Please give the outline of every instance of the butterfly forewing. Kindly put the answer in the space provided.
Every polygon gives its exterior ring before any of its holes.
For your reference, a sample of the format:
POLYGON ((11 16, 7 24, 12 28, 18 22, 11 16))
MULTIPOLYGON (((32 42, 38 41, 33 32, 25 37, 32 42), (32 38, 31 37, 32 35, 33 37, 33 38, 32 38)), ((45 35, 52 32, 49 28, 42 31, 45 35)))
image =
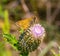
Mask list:
POLYGON ((27 29, 32 25, 33 25, 36 19, 32 17, 33 18, 27 18, 16 22, 16 25, 20 28, 27 29))

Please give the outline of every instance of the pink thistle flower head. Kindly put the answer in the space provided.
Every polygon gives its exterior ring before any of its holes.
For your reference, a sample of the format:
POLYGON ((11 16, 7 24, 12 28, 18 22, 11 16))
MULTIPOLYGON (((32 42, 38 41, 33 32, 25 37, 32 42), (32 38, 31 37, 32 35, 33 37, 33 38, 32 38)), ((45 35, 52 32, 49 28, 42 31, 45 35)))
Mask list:
POLYGON ((34 24, 31 28, 30 26, 31 34, 36 38, 40 38, 38 37, 43 38, 45 35, 45 31, 44 27, 43 27, 39 24, 34 24))

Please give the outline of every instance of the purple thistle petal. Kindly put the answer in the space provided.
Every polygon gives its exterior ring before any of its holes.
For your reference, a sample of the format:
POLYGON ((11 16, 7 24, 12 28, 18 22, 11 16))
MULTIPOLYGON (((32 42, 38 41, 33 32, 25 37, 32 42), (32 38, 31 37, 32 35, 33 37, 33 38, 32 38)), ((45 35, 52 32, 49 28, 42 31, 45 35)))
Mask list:
POLYGON ((35 24, 30 28, 31 32, 35 38, 42 37, 45 33, 45 29, 39 24, 35 24))

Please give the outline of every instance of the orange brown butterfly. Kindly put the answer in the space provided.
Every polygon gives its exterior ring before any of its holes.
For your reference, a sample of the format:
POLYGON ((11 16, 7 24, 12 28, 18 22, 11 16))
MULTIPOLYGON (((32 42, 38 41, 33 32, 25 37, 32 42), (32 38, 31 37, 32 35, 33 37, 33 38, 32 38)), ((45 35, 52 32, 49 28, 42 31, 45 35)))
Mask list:
POLYGON ((20 28, 27 29, 36 22, 36 17, 32 17, 30 18, 23 19, 21 20, 16 22, 16 25, 20 28))

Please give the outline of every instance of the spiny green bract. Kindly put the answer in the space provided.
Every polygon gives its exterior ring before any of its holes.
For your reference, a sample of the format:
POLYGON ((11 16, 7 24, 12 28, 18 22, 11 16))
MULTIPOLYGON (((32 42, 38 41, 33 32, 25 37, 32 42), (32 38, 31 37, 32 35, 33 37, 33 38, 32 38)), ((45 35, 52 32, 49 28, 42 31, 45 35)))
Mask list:
POLYGON ((31 34, 27 31, 24 32, 24 33, 20 35, 18 42, 15 46, 17 46, 17 48, 20 52, 22 54, 26 54, 33 51, 37 49, 37 48, 41 42, 41 40, 37 39, 36 39, 30 35, 31 34))

